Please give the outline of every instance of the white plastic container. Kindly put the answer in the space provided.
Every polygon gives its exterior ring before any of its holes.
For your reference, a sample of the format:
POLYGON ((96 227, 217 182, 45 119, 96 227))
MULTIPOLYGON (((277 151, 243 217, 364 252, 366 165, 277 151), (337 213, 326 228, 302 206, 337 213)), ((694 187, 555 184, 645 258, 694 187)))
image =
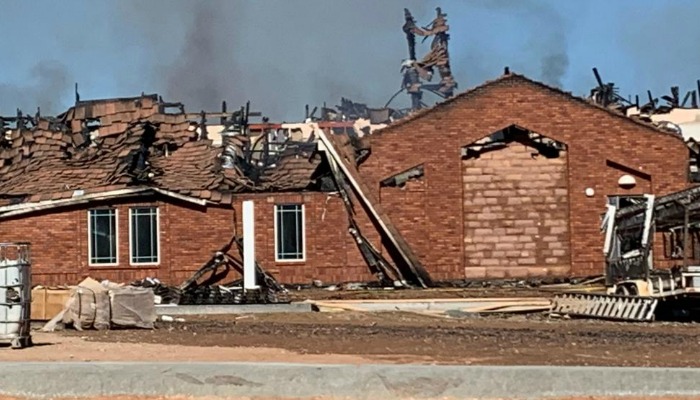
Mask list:
POLYGON ((31 306, 31 275, 29 243, 0 243, 0 342, 10 342, 13 348, 20 348, 31 346, 30 322, 31 306))

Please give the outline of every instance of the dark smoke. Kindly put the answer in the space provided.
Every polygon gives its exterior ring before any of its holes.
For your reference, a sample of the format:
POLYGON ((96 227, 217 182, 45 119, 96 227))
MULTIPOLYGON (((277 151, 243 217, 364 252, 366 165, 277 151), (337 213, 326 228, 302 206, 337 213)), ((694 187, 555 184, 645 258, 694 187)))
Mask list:
POLYGON ((56 61, 43 61, 36 64, 30 71, 30 81, 21 85, 5 83, 0 83, 0 109, 3 114, 12 116, 18 107, 26 114, 34 114, 39 106, 43 115, 60 112, 61 100, 72 93, 72 79, 65 66, 56 61))
POLYGON ((147 46, 146 72, 158 91, 170 100, 184 102, 188 110, 216 109, 224 99, 232 106, 237 106, 250 99, 253 107, 276 119, 299 120, 304 116, 304 105, 339 104, 341 95, 373 105, 383 105, 401 85, 400 62, 407 57, 407 47, 401 28, 403 24, 403 8, 408 6, 421 23, 427 23, 435 16, 433 3, 419 0, 386 0, 379 2, 371 0, 338 1, 320 0, 297 1, 279 0, 256 1, 230 0, 185 1, 139 0, 125 0, 117 3, 123 25, 136 30, 140 46, 147 46))
MULTIPOLYGON (((0 105, 2 113, 20 106, 28 112, 40 104, 45 112, 59 112, 72 103, 72 82, 78 78, 84 99, 102 97, 135 95, 142 91, 159 93, 167 100, 184 102, 189 111, 217 110, 222 100, 227 100, 230 109, 251 101, 253 108, 277 120, 298 120, 304 116, 304 104, 336 106, 342 96, 374 106, 381 106, 401 87, 400 62, 409 55, 403 31, 403 7, 409 8, 420 25, 427 25, 435 16, 435 6, 442 6, 451 29, 450 51, 453 71, 460 91, 498 75, 507 64, 517 71, 558 86, 568 71, 567 25, 553 6, 534 0, 472 0, 468 2, 445 0, 346 0, 275 0, 257 1, 235 0, 122 0, 89 9, 95 22, 106 25, 93 33, 88 23, 68 28, 55 26, 59 46, 67 65, 80 65, 74 60, 83 60, 81 76, 70 76, 61 64, 42 61, 35 68, 31 80, 22 85, 0 84, 0 105), (517 27, 514 37, 503 37, 514 29, 502 29, 505 23, 517 27)), ((422 57, 428 50, 430 40, 418 45, 418 56, 422 57)), ((398 96, 392 106, 407 106, 407 96, 398 96)), ((439 99, 427 93, 424 101, 430 105, 439 99)))
MULTIPOLYGON (((237 88, 236 81, 235 65, 233 61, 234 38, 226 38, 227 34, 223 18, 219 16, 220 9, 215 2, 200 2, 200 6, 193 10, 179 55, 172 65, 164 71, 164 91, 167 96, 174 99, 186 99, 190 104, 199 105, 203 108, 210 109, 216 107, 219 101, 231 96, 237 88)), ((241 15, 237 14, 235 20, 240 19, 241 15)))
POLYGON ((569 62, 568 57, 564 52, 559 54, 555 54, 545 55, 542 59, 542 78, 544 81, 556 86, 561 87, 561 80, 568 70, 569 62))
POLYGON ((562 80, 569 71, 568 40, 569 30, 567 23, 553 5, 536 0, 472 0, 459 3, 460 7, 448 8, 455 3, 448 2, 444 7, 447 11, 452 31, 451 52, 453 57, 452 64, 456 78, 463 87, 479 84, 499 74, 506 65, 514 71, 556 86, 561 86, 562 80))

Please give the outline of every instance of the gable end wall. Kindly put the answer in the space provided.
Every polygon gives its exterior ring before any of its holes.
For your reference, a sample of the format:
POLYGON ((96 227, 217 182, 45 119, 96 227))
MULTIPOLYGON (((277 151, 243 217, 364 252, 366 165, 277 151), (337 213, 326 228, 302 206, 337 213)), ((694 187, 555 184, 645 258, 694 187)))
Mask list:
MULTIPOLYGON (((488 84, 433 109, 412 120, 381 131, 370 138, 372 154, 360 167, 360 172, 371 189, 379 191, 379 181, 417 164, 425 165, 425 189, 424 230, 402 230, 409 244, 421 244, 426 237, 429 242, 427 254, 420 254, 429 272, 456 279, 464 278, 463 270, 455 272, 455 266, 466 266, 463 251, 463 193, 460 148, 504 128, 515 124, 568 145, 568 178, 570 211, 571 275, 601 274, 603 269, 602 238, 599 227, 600 215, 605 210, 606 194, 625 194, 617 185, 617 174, 611 172, 607 161, 612 161, 651 175, 650 186, 654 194, 666 194, 687 187, 688 150, 682 140, 590 106, 568 96, 516 77, 488 84), (597 193, 589 199, 584 193, 589 186, 597 193)), ((392 219, 410 219, 413 210, 387 198, 388 193, 382 193, 382 201, 393 204, 388 213, 392 219)))

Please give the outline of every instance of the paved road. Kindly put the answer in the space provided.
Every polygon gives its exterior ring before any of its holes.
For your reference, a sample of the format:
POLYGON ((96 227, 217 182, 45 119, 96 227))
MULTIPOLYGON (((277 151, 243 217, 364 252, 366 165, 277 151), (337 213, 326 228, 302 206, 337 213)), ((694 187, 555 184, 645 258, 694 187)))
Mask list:
POLYGON ((700 369, 572 367, 488 367, 466 366, 287 364, 277 363, 77 363, 0 363, 0 394, 20 396, 170 395, 182 394, 200 396, 236 396, 307 397, 322 396, 364 399, 500 397, 531 399, 549 396, 604 395, 700 395, 700 369))

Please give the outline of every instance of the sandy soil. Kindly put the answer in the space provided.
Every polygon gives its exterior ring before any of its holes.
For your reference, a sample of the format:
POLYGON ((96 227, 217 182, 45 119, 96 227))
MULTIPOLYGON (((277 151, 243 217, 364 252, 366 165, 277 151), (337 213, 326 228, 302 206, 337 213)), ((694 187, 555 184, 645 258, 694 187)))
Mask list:
MULTIPOLYGON (((14 351, 8 346, 0 344, 0 361, 165 361, 218 361, 265 362, 344 363, 352 364, 366 363, 370 360, 359 356, 338 354, 329 356, 317 354, 301 355, 291 351, 277 348, 250 347, 190 346, 175 344, 134 343, 104 342, 95 341, 95 332, 84 332, 82 337, 77 331, 64 334, 35 332, 32 336, 34 347, 14 351)), ((142 331, 141 334, 160 335, 163 331, 142 331)), ((150 342, 158 342, 152 338, 150 342)))
POLYGON ((49 334, 34 333, 35 347, 18 351, 0 347, 0 360, 108 360, 277 361, 347 363, 380 362, 498 365, 584 365, 700 367, 700 337, 697 324, 667 323, 618 323, 584 320, 554 320, 542 315, 498 317, 445 318, 406 313, 367 313, 342 312, 334 313, 260 314, 233 316, 188 317, 184 323, 158 322, 156 330, 66 331, 49 334))

